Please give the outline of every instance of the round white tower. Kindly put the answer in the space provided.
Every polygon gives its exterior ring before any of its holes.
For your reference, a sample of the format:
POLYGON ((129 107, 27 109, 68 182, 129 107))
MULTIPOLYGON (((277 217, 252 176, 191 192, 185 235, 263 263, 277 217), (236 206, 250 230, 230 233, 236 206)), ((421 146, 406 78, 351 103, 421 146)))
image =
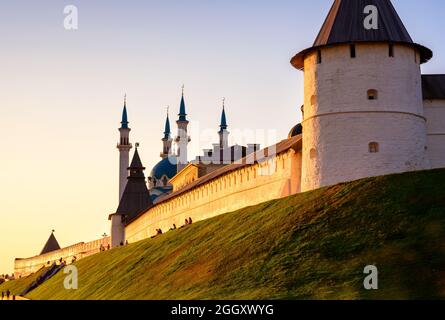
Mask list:
POLYGON ((403 24, 389 0, 373 0, 377 15, 373 18, 378 19, 377 29, 366 29, 364 25, 366 1, 348 0, 336 0, 312 48, 302 51, 291 60, 295 67, 304 71, 304 97, 302 191, 315 189, 320 187, 367 177, 430 168, 427 156, 426 121, 423 111, 420 64, 430 59, 433 53, 428 49, 413 43, 403 24))
POLYGON ((132 145, 129 140, 129 135, 131 130, 128 126, 128 120, 126 106, 126 96, 124 99, 124 105, 122 117, 121 127, 119 128, 120 136, 120 141, 117 146, 120 155, 119 160, 119 202, 121 199, 127 182, 129 162, 129 155, 131 148, 132 150, 132 145))

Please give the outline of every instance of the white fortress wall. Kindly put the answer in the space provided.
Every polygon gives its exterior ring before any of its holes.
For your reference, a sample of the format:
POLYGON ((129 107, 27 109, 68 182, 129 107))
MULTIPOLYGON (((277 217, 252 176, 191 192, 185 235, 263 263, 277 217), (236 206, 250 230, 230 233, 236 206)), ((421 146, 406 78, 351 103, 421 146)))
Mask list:
POLYGON ((432 167, 435 168, 445 168, 445 99, 438 99, 436 100, 424 100, 424 110, 427 121, 428 152, 432 167))
POLYGON ((301 174, 301 152, 289 149, 266 161, 246 166, 218 177, 189 191, 162 202, 153 207, 126 226, 126 239, 131 243, 145 239, 156 234, 156 229, 160 228, 164 232, 168 231, 175 223, 178 228, 184 224, 185 219, 191 218, 195 222, 213 217, 267 201, 284 197, 300 192, 301 174))
POLYGON ((349 45, 340 45, 321 48, 321 63, 317 63, 317 52, 315 51, 306 56, 304 63, 304 89, 305 93, 303 131, 303 155, 302 190, 305 191, 366 177, 431 168, 426 150, 426 120, 423 113, 423 106, 419 54, 410 46, 394 44, 394 57, 389 56, 389 44, 376 44, 356 43, 356 58, 351 58, 349 45), (378 144, 378 152, 370 153, 369 145, 374 142, 378 144), (372 100, 368 99, 368 93, 371 89, 376 92, 376 99, 372 100))
POLYGON ((97 253, 100 252, 100 245, 107 247, 110 242, 110 237, 100 239, 85 243, 83 242, 67 247, 44 254, 33 257, 21 259, 15 259, 14 266, 14 274, 16 278, 23 277, 36 272, 43 267, 48 267, 54 262, 59 263, 60 258, 69 265, 75 256, 78 260, 97 253))

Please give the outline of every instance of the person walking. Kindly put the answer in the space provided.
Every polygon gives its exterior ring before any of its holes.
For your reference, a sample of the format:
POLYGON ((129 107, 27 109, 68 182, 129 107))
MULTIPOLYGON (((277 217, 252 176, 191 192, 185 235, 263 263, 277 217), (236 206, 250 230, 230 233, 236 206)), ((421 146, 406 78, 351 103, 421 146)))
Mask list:
POLYGON ((6 292, 7 301, 8 299, 9 301, 10 293, 9 288, 6 292))
POLYGON ((1 296, 3 301, 5 295, 6 294, 2 291, 1 296))

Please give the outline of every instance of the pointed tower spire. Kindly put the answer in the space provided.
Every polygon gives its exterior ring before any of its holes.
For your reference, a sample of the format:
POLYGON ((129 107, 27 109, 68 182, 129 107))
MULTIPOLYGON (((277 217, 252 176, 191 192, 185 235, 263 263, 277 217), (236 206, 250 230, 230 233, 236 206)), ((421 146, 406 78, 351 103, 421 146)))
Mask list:
POLYGON ((184 84, 182 87, 182 94, 179 115, 178 113, 179 118, 176 122, 178 127, 178 134, 175 141, 177 145, 178 159, 178 172, 182 170, 188 163, 188 159, 187 148, 188 144, 191 140, 188 134, 187 128, 189 123, 186 117, 187 116, 186 112, 184 96, 184 84))
POLYGON ((169 117, 169 108, 167 105, 167 114, 166 118, 164 134, 164 138, 168 139, 169 138, 170 138, 171 133, 169 117))
POLYGON ((124 100, 124 104, 123 111, 122 115, 121 128, 126 129, 128 129, 128 123, 129 125, 128 119, 126 105, 126 95, 125 93, 124 100))
POLYGON ((227 125, 225 109, 225 98, 223 98, 222 107, 222 112, 221 116, 220 129, 223 130, 227 129, 228 126, 227 125))
POLYGON ((166 119, 164 132, 164 136, 162 140, 163 144, 163 150, 160 155, 162 159, 166 158, 171 155, 172 140, 171 135, 170 123, 169 116, 169 108, 167 105, 167 115, 166 119))
POLYGON ((187 116, 186 111, 184 96, 184 84, 182 87, 182 95, 180 105, 180 110, 178 115, 179 117, 179 121, 187 121, 186 116, 187 116))
POLYGON ((120 140, 117 146, 120 154, 119 167, 119 200, 121 199, 125 186, 127 182, 129 159, 129 153, 132 147, 129 139, 129 135, 131 130, 128 125, 127 106, 127 97, 125 93, 124 100, 124 104, 122 116, 121 127, 119 128, 120 136, 120 140))
POLYGON ((50 252, 61 249, 60 248, 60 246, 54 235, 55 230, 52 230, 52 232, 45 245, 40 254, 44 254, 50 252))
POLYGON ((228 127, 226 118, 225 107, 225 98, 223 98, 222 103, 222 109, 220 125, 220 129, 218 133, 219 134, 219 138, 220 148, 223 149, 227 149, 228 147, 228 137, 229 133, 227 129, 228 127))
POLYGON ((130 167, 127 169, 130 170, 130 176, 128 177, 136 177, 135 174, 139 174, 139 176, 141 172, 143 176, 143 172, 141 171, 145 170, 145 167, 143 167, 138 151, 139 143, 136 143, 136 146, 132 161, 130 167))

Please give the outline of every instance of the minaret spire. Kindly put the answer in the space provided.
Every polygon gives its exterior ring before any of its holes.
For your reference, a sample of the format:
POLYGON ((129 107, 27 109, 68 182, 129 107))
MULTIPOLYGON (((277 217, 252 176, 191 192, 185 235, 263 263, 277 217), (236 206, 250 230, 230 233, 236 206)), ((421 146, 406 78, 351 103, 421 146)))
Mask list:
POLYGON ((228 127, 227 122, 225 110, 225 98, 223 98, 222 101, 222 109, 220 125, 220 129, 218 133, 219 134, 220 142, 220 149, 224 149, 228 148, 228 137, 229 133, 227 130, 228 127))
POLYGON ((167 106, 167 114, 166 119, 164 132, 164 136, 162 140, 163 142, 163 150, 161 154, 160 155, 162 159, 167 158, 170 154, 171 156, 171 150, 172 142, 170 125, 169 114, 169 106, 167 106))
POLYGON ((124 99, 124 103, 122 115, 121 127, 119 128, 120 136, 120 141, 117 146, 120 154, 119 165, 119 202, 121 198, 125 188, 127 182, 129 162, 129 153, 132 147, 132 146, 129 140, 129 135, 131 130, 128 125, 129 124, 128 120, 127 109, 127 96, 125 93, 124 99))
POLYGON ((179 117, 179 121, 187 121, 186 116, 187 116, 186 112, 184 96, 184 84, 182 87, 182 94, 180 106, 180 110, 178 115, 179 117))
POLYGON ((123 128, 127 129, 128 127, 128 119, 126 105, 127 96, 125 93, 124 100, 124 104, 123 111, 122 115, 121 128, 123 128))
POLYGON ((178 159, 178 172, 184 168, 188 164, 187 149, 188 144, 191 140, 188 134, 187 128, 189 123, 186 117, 187 116, 184 95, 184 84, 182 87, 182 94, 181 98, 179 114, 178 113, 179 118, 176 122, 178 127, 178 134, 175 140, 177 145, 178 159))

